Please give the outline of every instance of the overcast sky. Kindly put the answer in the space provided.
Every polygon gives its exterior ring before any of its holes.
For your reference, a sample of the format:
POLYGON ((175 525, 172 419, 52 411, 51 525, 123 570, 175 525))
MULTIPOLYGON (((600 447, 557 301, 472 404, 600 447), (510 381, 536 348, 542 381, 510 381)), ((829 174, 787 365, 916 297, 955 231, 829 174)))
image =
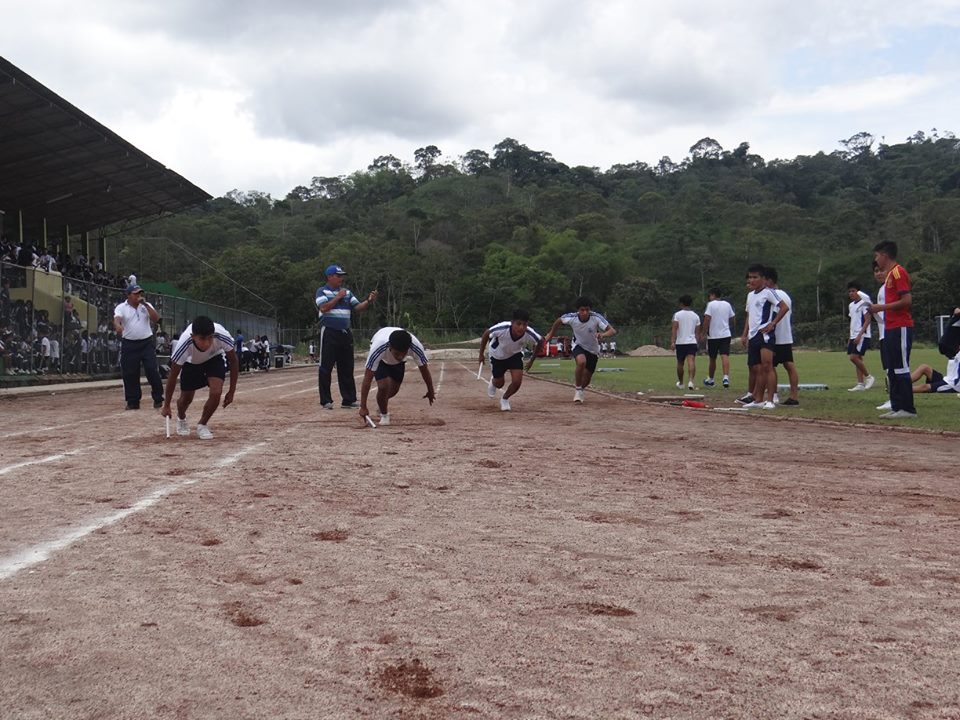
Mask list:
POLYGON ((838 149, 838 141, 862 130, 898 143, 918 130, 960 130, 960 0, 805 0, 665 0, 341 0, 37 0, 6 4, 0 24, 0 55, 159 161, 217 197, 232 189, 265 191, 278 198, 315 176, 344 175, 367 167, 378 155, 391 154, 412 165, 414 149, 434 143, 452 161, 473 147, 492 152, 493 145, 509 136, 568 165, 610 166, 640 160, 654 165, 665 154, 679 162, 697 140, 709 135, 729 150, 744 141, 767 160, 838 149))

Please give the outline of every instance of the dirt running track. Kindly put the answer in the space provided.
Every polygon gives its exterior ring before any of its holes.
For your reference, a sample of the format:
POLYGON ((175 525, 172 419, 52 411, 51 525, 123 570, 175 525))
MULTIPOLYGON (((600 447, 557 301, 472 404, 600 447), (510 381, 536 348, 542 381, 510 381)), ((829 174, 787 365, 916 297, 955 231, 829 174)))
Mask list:
POLYGON ((235 406, 214 416, 214 441, 163 436, 163 422, 155 411, 123 412, 120 389, 0 401, 0 707, 1 718, 172 718, 960 718, 960 489, 956 475, 957 438, 786 422, 635 403, 589 392, 585 406, 573 405, 571 388, 529 378, 507 414, 487 398, 473 370, 455 360, 437 361, 438 402, 429 408, 418 373, 409 371, 389 428, 363 429, 354 411, 320 411, 312 371, 289 370, 242 378, 235 406))

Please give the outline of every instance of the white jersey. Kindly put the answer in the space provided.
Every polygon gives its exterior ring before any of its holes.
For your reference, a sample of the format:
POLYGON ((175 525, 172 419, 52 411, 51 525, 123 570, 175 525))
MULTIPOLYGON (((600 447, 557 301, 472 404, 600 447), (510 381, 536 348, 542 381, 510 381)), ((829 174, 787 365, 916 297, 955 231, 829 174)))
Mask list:
POLYGON ((688 309, 681 309, 674 314, 672 320, 678 324, 676 340, 676 345, 684 345, 697 344, 696 328, 700 326, 700 319, 697 313, 688 309))
POLYGON ((610 326, 607 320, 599 313, 591 312, 586 322, 581 321, 577 312, 565 313, 561 318, 562 323, 572 328, 574 337, 573 344, 574 348, 580 347, 595 355, 600 355, 600 348, 597 334, 606 330, 610 326))
POLYGON ((858 291, 859 297, 857 301, 850 302, 848 306, 848 314, 850 317, 850 326, 849 339, 855 339, 863 329, 865 338, 871 338, 871 324, 864 324, 865 317, 869 312, 870 296, 862 291, 858 291))
POLYGON ((947 362, 946 371, 944 375, 944 382, 947 384, 943 386, 937 391, 945 391, 951 388, 960 394, 960 352, 947 362))
MULTIPOLYGON (((877 319, 878 333, 879 340, 883 340, 885 336, 885 314, 883 311, 879 311, 873 316, 877 319)), ((885 304, 885 284, 880 286, 877 295, 877 304, 885 304)))
POLYGON ((781 301, 787 306, 788 310, 777 325, 774 331, 775 345, 793 345, 792 324, 792 300, 788 293, 781 289, 777 288, 776 291, 781 301))
POLYGON ((730 321, 735 317, 735 312, 732 306, 727 300, 717 299, 709 302, 705 309, 705 316, 710 316, 710 323, 708 331, 708 339, 721 339, 731 337, 730 321))
POLYGON ((765 287, 757 291, 752 291, 747 295, 746 310, 748 325, 748 338, 753 338, 758 332, 775 318, 780 301, 779 292, 771 288, 765 287))
POLYGON ((521 352, 525 346, 531 346, 535 349, 543 338, 532 327, 528 326, 520 338, 514 339, 511 330, 512 322, 505 321, 488 328, 489 338, 489 356, 494 359, 505 360, 521 352))
MULTIPOLYGON (((397 327, 386 327, 377 331, 372 338, 365 366, 367 370, 375 371, 381 362, 387 365, 394 365, 403 364, 406 360, 397 360, 389 350, 389 336, 395 331, 404 329, 397 327)), ((420 341, 411 333, 411 345, 409 353, 420 368, 428 363, 424 347, 420 341)))
POLYGON ((181 366, 189 363, 199 365, 204 363, 214 357, 229 352, 233 352, 235 346, 233 337, 229 334, 223 326, 218 323, 214 323, 214 335, 210 348, 205 351, 199 351, 194 344, 192 336, 194 324, 190 323, 177 340, 175 349, 171 356, 171 362, 181 366))

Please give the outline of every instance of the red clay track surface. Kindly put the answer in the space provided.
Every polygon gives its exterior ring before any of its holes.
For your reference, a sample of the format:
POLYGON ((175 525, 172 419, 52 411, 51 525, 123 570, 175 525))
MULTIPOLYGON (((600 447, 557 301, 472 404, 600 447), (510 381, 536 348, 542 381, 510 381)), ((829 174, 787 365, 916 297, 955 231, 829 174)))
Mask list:
POLYGON ((960 492, 956 477, 957 438, 788 422, 642 404, 588 392, 584 406, 573 405, 572 388, 528 378, 508 414, 487 397, 468 362, 434 360, 439 400, 430 408, 418 373, 412 369, 392 409, 392 426, 365 430, 355 411, 319 409, 314 371, 286 370, 242 378, 235 404, 213 418, 214 441, 164 436, 163 420, 151 409, 125 413, 119 388, 0 401, 0 717, 7 718, 960 718, 960 492))

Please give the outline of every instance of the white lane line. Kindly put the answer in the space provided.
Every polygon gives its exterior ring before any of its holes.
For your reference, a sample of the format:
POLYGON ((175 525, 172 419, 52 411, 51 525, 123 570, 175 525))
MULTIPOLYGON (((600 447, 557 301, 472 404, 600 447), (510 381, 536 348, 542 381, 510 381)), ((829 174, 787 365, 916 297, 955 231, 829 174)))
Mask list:
POLYGON ((250 389, 238 389, 236 395, 245 392, 257 392, 263 390, 272 389, 299 384, 310 381, 307 379, 302 379, 300 380, 292 381, 290 382, 263 386, 250 389))
MULTIPOLYGON (((153 506, 162 499, 182 488, 198 483, 205 476, 213 471, 201 471, 197 476, 166 485, 152 491, 132 505, 95 519, 85 525, 68 530, 59 537, 18 551, 11 555, 0 559, 0 582, 25 569, 46 561, 56 552, 66 548, 90 534, 124 519, 129 516, 153 506)), ((242 449, 235 454, 222 459, 215 465, 218 470, 235 463, 245 456, 264 446, 266 442, 260 442, 242 449)))
POLYGON ((34 465, 56 462, 65 458, 112 443, 140 436, 143 434, 138 432, 133 434, 86 446, 41 458, 24 461, 0 468, 0 476, 21 468, 34 465))
POLYGON ((280 400, 289 398, 293 397, 297 395, 308 393, 316 393, 318 388, 312 387, 306 389, 283 395, 277 397, 276 399, 280 400))
POLYGON ((441 362, 440 374, 437 385, 435 389, 435 393, 439 396, 440 388, 443 382, 445 371, 445 362, 441 362))
POLYGON ((127 411, 120 411, 106 416, 101 416, 84 420, 78 420, 58 425, 45 426, 28 430, 24 430, 0 434, 0 439, 10 438, 24 435, 28 435, 53 430, 57 430, 74 427, 80 424, 92 422, 99 422, 111 417, 117 417, 122 415, 127 411))

